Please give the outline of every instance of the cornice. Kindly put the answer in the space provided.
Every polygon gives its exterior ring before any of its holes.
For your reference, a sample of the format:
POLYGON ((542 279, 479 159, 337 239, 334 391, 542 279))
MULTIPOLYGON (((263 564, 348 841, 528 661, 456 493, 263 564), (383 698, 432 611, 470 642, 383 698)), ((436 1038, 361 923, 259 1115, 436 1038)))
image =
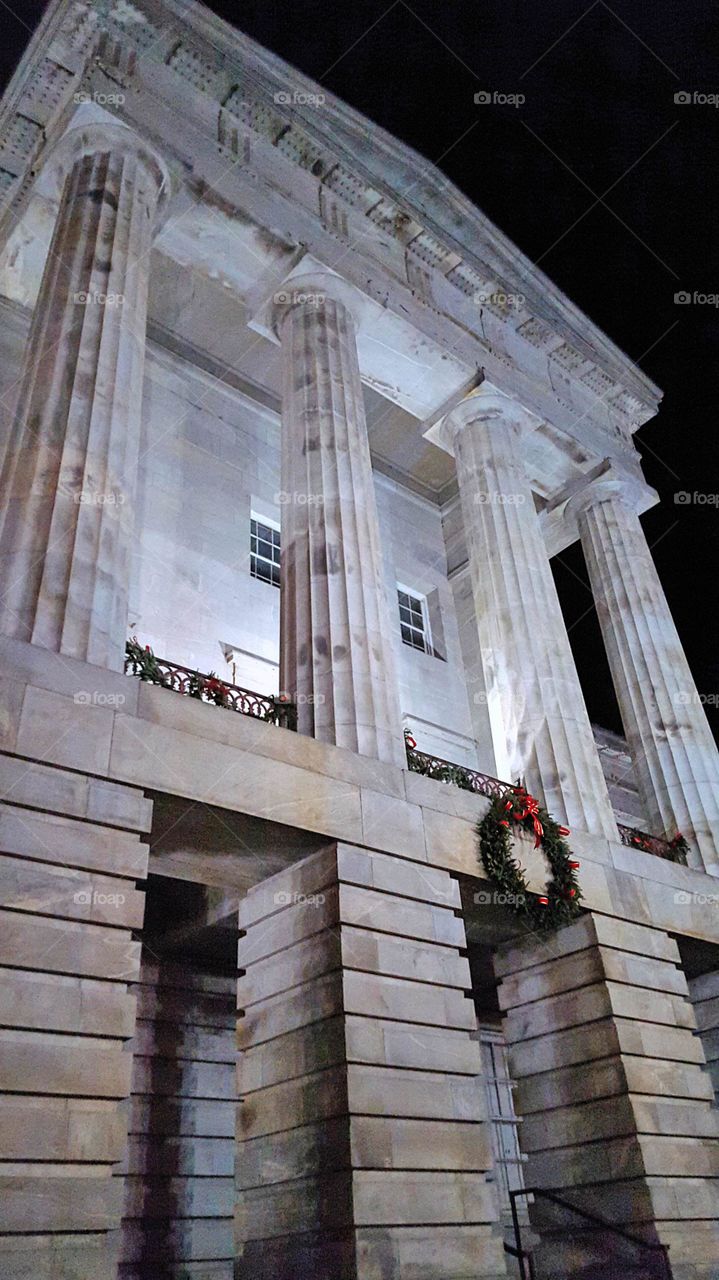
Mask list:
POLYGON ((342 236, 349 216, 364 218, 403 252, 407 282, 422 302, 450 316, 470 299, 476 308, 479 331, 509 331, 520 351, 526 342, 528 358, 545 360, 545 376, 560 401, 570 386, 608 408, 618 430, 627 437, 656 412, 662 392, 431 163, 308 78, 200 5, 182 0, 95 1, 90 7, 81 0, 57 0, 49 7, 9 87, 0 110, 0 126, 7 141, 0 151, 0 193, 16 207, 30 183, 33 164, 42 148, 46 132, 65 108, 102 33, 133 48, 138 60, 161 62, 217 107, 218 142, 237 154, 254 135, 269 144, 318 185, 318 207, 326 226, 342 236), (302 97, 324 96, 322 108, 301 102, 302 97), (522 305, 507 304, 506 297, 523 296, 522 305), (293 99, 290 103, 276 101, 277 93, 293 99))

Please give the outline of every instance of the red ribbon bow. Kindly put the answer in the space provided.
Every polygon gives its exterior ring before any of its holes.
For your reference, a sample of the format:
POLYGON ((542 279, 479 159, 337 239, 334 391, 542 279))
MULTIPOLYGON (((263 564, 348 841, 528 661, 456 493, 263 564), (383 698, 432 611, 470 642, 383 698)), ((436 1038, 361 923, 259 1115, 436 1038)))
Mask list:
POLYGON ((515 815, 516 820, 521 821, 527 818, 531 818, 535 836, 535 848, 540 847, 544 832, 543 826, 538 816, 539 812, 539 805, 537 800, 533 796, 520 790, 521 800, 524 806, 523 810, 515 815))

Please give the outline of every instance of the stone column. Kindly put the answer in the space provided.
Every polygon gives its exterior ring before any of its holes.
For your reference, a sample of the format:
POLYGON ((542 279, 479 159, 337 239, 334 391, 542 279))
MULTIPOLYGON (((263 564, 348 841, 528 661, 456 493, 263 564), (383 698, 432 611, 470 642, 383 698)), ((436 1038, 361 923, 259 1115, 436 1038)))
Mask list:
POLYGON ((321 740, 400 765, 405 764, 391 634, 383 576, 376 505, 352 310, 359 305, 358 294, 338 277, 323 276, 292 279, 274 307, 284 365, 282 472, 281 680, 284 689, 298 701, 298 729, 321 740))
POLYGON ((599 478, 568 502, 568 512, 577 516, 580 535, 622 717, 650 830, 658 835, 681 831, 695 848, 694 864, 719 875, 719 756, 633 502, 631 480, 599 478))
POLYGON ((441 431, 455 456, 492 737, 498 771, 510 781, 522 776, 557 820, 578 829, 617 839, 617 829, 579 682, 530 487, 522 461, 523 437, 529 426, 529 415, 515 401, 485 383, 448 414, 441 431))
POLYGON ((139 444, 149 263, 154 227, 169 182, 163 164, 132 130, 119 124, 93 123, 73 128, 63 137, 54 160, 64 177, 58 216, 27 344, 14 423, 0 480, 0 628, 6 634, 102 666, 122 670, 127 626, 128 569, 139 444))
MULTIPOLYGON (((675 1279, 714 1280, 719 1246, 719 1121, 676 942, 663 931, 605 916, 586 916, 542 942, 534 938, 503 948, 495 959, 516 1096, 521 1146, 527 1157, 526 1185, 554 1190, 569 1202, 652 1243, 666 1245, 675 1279)), ((530 1208, 530 1219, 542 1242, 534 1257, 538 1280, 600 1280, 611 1275, 664 1276, 659 1259, 537 1196, 530 1208)))
POLYGON ((239 983, 239 1097, 237 1169, 239 1205, 238 1280, 466 1280, 499 1280, 506 1275, 496 1192, 488 1176, 493 1160, 472 1001, 465 996, 471 986, 458 884, 445 871, 342 844, 314 855, 257 886, 240 904, 239 964, 246 969, 239 983))

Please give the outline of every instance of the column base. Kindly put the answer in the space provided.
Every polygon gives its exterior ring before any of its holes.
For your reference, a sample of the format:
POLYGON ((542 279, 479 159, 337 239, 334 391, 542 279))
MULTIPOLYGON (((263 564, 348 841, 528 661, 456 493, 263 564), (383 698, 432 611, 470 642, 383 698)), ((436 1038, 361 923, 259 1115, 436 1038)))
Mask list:
MULTIPOLYGON (((0 921, 0 964, 4 967, 0 995, 0 1089, 3 1093, 0 1133, 0 1275, 3 1280, 116 1280, 123 1181, 115 1172, 125 1153, 128 1127, 123 1105, 128 1097, 132 1059, 126 1047, 134 1029, 135 1003, 128 991, 139 967, 139 947, 131 932, 143 925, 144 893, 135 886, 146 877, 148 849, 139 836, 150 826, 151 806, 139 789, 0 753, 0 798, 7 798, 0 814, 2 917, 0 921)), ((28 755, 42 755, 41 743, 28 730, 22 743, 28 755)))
MULTIPOLYGON (((673 1280, 715 1276, 719 1225, 719 1120, 676 945, 666 933, 604 916, 588 915, 544 941, 532 940, 504 949, 497 960, 513 1077, 519 1082, 516 1097, 522 1149, 527 1156, 526 1185, 552 1191, 572 1205, 648 1243, 668 1246, 673 1280)), ((642 1250, 538 1195, 530 1207, 530 1220, 542 1243, 536 1254, 538 1280, 605 1280, 609 1275, 665 1278, 668 1274, 659 1253, 642 1250)))
POLYGON ((238 1129, 239 1280, 495 1280, 506 1275, 495 1188, 491 1180, 492 1155, 472 1003, 465 994, 471 986, 457 884, 447 872, 344 844, 309 858, 259 885, 241 903, 239 963, 247 968, 238 988, 245 1015, 239 1022, 241 1111, 238 1129))

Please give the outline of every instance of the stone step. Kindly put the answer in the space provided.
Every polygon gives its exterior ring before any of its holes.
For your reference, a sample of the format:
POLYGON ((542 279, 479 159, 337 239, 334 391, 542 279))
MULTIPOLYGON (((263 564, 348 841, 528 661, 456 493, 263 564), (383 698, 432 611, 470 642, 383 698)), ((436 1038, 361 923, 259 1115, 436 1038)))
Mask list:
POLYGON ((531 1252, 538 1280, 626 1280, 665 1280, 662 1257, 658 1254, 641 1253, 638 1247, 609 1231, 598 1230, 579 1232, 556 1239, 546 1238, 531 1252))

